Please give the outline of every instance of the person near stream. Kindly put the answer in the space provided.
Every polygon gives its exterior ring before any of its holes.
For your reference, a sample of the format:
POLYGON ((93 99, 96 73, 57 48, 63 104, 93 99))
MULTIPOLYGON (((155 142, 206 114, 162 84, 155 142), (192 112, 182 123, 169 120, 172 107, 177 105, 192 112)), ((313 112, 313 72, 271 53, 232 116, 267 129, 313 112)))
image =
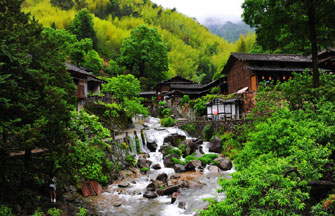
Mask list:
POLYGON ((51 179, 49 187, 50 189, 50 194, 51 202, 56 203, 56 178, 55 176, 51 179))

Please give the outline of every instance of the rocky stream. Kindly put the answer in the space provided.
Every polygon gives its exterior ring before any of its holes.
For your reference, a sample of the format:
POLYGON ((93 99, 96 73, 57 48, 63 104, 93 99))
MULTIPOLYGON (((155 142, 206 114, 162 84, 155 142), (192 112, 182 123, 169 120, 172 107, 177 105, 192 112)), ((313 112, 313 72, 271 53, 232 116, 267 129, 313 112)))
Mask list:
POLYGON ((203 166, 199 160, 191 160, 187 164, 183 165, 173 163, 172 158, 173 154, 168 154, 166 150, 176 147, 178 143, 183 142, 187 148, 183 153, 187 155, 193 153, 195 158, 200 157, 208 152, 213 154, 213 143, 205 142, 201 140, 190 137, 183 131, 177 128, 169 127, 167 128, 161 127, 159 119, 150 117, 144 124, 145 128, 143 131, 144 136, 139 139, 141 151, 141 154, 137 154, 135 137, 130 135, 131 145, 130 150, 133 155, 136 155, 138 168, 150 167, 150 170, 142 173, 138 170, 133 170, 131 175, 112 184, 98 197, 92 198, 92 202, 101 215, 134 216, 170 216, 195 215, 198 210, 205 208, 209 204, 203 199, 210 198, 214 198, 218 200, 224 199, 224 193, 217 193, 218 183, 217 185, 218 178, 230 178, 229 174, 235 171, 230 160, 222 157, 219 153, 214 153, 218 155, 216 165, 209 165, 203 166))

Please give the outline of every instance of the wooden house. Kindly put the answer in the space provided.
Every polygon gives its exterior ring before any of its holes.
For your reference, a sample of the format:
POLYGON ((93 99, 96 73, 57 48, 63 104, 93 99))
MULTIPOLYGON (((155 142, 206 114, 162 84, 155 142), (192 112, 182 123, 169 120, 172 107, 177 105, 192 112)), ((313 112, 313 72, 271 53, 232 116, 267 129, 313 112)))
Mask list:
POLYGON ((319 52, 318 55, 318 61, 319 67, 325 69, 329 72, 335 73, 335 49, 333 48, 329 48, 331 49, 325 49, 319 52))
POLYGON ((209 102, 205 105, 207 105, 207 117, 208 119, 217 120, 225 120, 240 119, 241 117, 241 108, 242 110, 241 102, 240 100, 236 98, 228 99, 217 98, 212 101, 213 102, 209 102))
POLYGON ((301 55, 289 54, 259 54, 237 53, 231 53, 227 63, 221 73, 226 74, 227 80, 228 85, 226 91, 229 94, 234 93, 244 88, 244 89, 248 88, 249 91, 255 91, 257 88, 259 83, 263 81, 276 81, 278 80, 283 81, 292 78, 292 72, 301 72, 306 70, 306 68, 311 68, 312 61, 309 57, 301 55))
POLYGON ((83 109, 84 101, 87 98, 89 93, 100 93, 101 88, 101 84, 105 81, 99 79, 94 75, 72 64, 66 62, 66 67, 67 69, 70 73, 73 79, 73 80, 77 87, 76 95, 77 99, 77 108, 78 112, 82 107, 83 109))

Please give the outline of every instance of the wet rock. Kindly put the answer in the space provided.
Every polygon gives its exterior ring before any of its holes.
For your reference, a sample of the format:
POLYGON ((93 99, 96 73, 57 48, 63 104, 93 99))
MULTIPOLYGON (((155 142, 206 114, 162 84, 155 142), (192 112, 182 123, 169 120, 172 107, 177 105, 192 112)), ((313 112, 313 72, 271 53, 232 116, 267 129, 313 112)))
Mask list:
POLYGON ((153 184, 154 184, 156 189, 164 188, 167 187, 167 183, 159 180, 151 180, 153 184))
POLYGON ((114 205, 113 203, 113 207, 119 207, 123 204, 119 203, 115 203, 114 205))
POLYGON ((153 162, 144 158, 139 158, 137 162, 137 165, 139 168, 150 167, 150 166, 152 163, 153 162))
POLYGON ((167 137, 164 140, 164 144, 165 142, 171 144, 173 146, 178 147, 178 145, 179 145, 186 140, 186 136, 177 134, 171 134, 171 135, 167 137))
POLYGON ((199 146, 203 144, 203 140, 199 139, 195 140, 193 142, 193 139, 190 143, 190 154, 194 153, 199 147, 199 146))
POLYGON ((164 195, 169 195, 173 194, 173 193, 178 191, 179 187, 178 185, 172 185, 174 186, 170 186, 168 187, 163 189, 164 193, 164 195))
POLYGON ((184 202, 179 202, 178 204, 178 208, 185 209, 186 209, 186 203, 184 202))
POLYGON ((185 166, 180 164, 175 164, 174 169, 176 173, 181 173, 186 171, 185 166))
POLYGON ((147 141, 147 145, 148 149, 152 152, 155 152, 158 146, 155 142, 151 142, 147 141))
POLYGON ((221 153, 222 149, 221 141, 219 137, 215 136, 213 140, 208 144, 209 151, 212 152, 221 153))
POLYGON ((159 153, 160 151, 163 155, 164 156, 168 154, 169 149, 171 149, 171 146, 167 145, 169 144, 165 144, 161 146, 159 150, 159 153))
POLYGON ((156 192, 152 191, 146 191, 143 195, 143 197, 150 199, 153 199, 157 197, 158 196, 156 192))
POLYGON ((180 177, 180 175, 178 174, 174 174, 170 176, 170 179, 179 179, 180 177))
POLYGON ((171 155, 166 155, 168 156, 164 157, 164 161, 163 162, 165 167, 169 168, 173 168, 175 164, 174 163, 172 159, 172 157, 179 158, 179 156, 175 154, 169 154, 171 155))
POLYGON ((168 182, 168 177, 166 173, 162 173, 158 175, 156 179, 157 180, 164 182, 166 185, 168 182))
POLYGON ((189 161, 186 165, 185 168, 187 171, 195 171, 196 169, 197 168, 202 166, 200 161, 198 160, 193 160, 189 161))
POLYGON ((164 190, 163 189, 159 189, 155 192, 160 196, 164 196, 164 190))
POLYGON ((156 189, 155 184, 153 183, 151 183, 147 186, 146 191, 155 191, 156 189))
POLYGON ((232 161, 230 159, 226 158, 217 158, 213 161, 219 161, 219 165, 218 166, 221 170, 226 171, 231 169, 232 167, 232 161))
POLYGON ((205 154, 203 150, 203 146, 199 146, 199 148, 198 148, 200 153, 203 154, 205 154))
POLYGON ((118 186, 118 187, 122 188, 126 188, 130 186, 130 183, 128 182, 121 182, 123 183, 119 183, 118 186))
POLYGON ((156 170, 161 169, 161 168, 160 164, 155 164, 151 167, 156 170))
POLYGON ((219 173, 219 168, 216 166, 210 165, 212 166, 208 166, 210 167, 208 168, 210 173, 215 173, 215 174, 219 173))
POLYGON ((171 204, 173 204, 176 200, 177 198, 180 194, 178 192, 174 192, 171 197, 171 204))

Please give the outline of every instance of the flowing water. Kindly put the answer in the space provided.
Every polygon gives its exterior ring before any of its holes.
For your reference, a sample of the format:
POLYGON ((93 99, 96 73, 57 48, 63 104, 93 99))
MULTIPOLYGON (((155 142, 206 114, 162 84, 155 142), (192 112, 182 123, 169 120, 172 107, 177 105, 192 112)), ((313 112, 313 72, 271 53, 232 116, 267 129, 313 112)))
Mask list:
MULTIPOLYGON (((145 140, 140 139, 141 151, 149 154, 151 156, 147 159, 152 160, 153 164, 159 164, 162 168, 158 170, 151 169, 146 175, 142 175, 132 179, 128 179, 123 182, 131 184, 126 188, 119 188, 118 184, 114 184, 109 186, 106 192, 99 196, 96 202, 97 209, 104 215, 131 216, 180 216, 193 215, 196 213, 195 209, 203 209, 209 204, 202 199, 209 198, 216 198, 218 201, 224 199, 224 193, 217 193, 216 189, 219 187, 217 183, 219 177, 228 178, 230 173, 234 172, 234 169, 228 171, 217 173, 211 173, 206 167, 202 174, 197 172, 182 174, 185 175, 191 175, 195 176, 197 181, 203 183, 203 187, 197 188, 182 189, 174 204, 171 204, 171 198, 167 196, 159 196, 154 199, 149 199, 142 197, 151 179, 155 179, 161 173, 166 173, 169 177, 176 172, 171 168, 165 168, 163 161, 162 154, 158 151, 163 144, 165 138, 172 134, 186 135, 187 139, 192 139, 185 132, 177 128, 170 127, 166 128, 161 128, 159 119, 155 118, 149 118, 149 121, 144 125, 148 127, 144 130, 145 140), (158 145, 156 152, 150 152, 146 146, 147 142, 154 142, 158 145), (180 201, 186 203, 185 209, 178 208, 180 201)), ((129 136, 132 144, 130 147, 131 153, 136 154, 136 145, 135 136, 129 136)), ((205 153, 209 152, 205 141, 202 148, 205 153)))

